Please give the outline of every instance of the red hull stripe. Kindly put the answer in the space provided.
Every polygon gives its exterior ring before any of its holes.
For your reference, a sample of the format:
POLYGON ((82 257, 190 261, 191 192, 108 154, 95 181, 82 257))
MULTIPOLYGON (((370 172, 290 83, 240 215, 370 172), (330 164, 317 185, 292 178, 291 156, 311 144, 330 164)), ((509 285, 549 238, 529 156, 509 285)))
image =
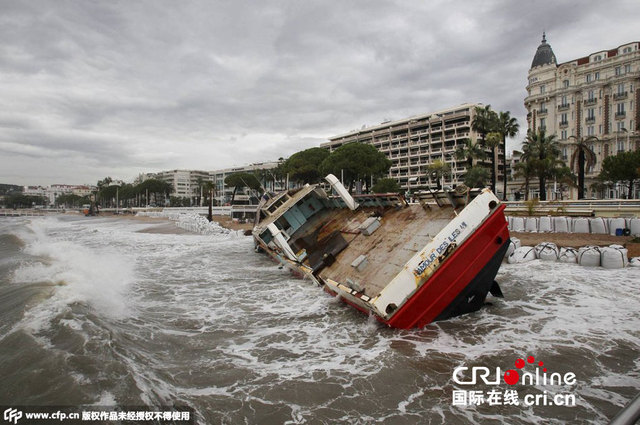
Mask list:
POLYGON ((422 327, 431 322, 463 291, 493 257, 509 237, 507 225, 504 215, 505 205, 500 205, 496 211, 447 259, 427 282, 421 286, 415 294, 387 321, 381 320, 391 327, 404 328, 422 327))

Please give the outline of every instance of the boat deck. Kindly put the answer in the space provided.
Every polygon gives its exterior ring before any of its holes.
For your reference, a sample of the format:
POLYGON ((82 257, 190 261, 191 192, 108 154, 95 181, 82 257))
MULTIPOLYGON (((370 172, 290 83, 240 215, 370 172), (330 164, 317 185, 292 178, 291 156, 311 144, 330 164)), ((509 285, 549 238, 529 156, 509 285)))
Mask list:
POLYGON ((398 273, 408 260, 427 244, 456 215, 451 207, 440 208, 434 205, 432 209, 425 209, 417 204, 411 204, 403 208, 388 207, 382 208, 378 207, 360 208, 355 211, 344 209, 326 211, 322 214, 318 214, 296 233, 290 242, 295 250, 311 249, 305 264, 315 269, 320 263, 319 276, 323 279, 330 279, 334 281, 362 288, 362 292, 371 297, 375 297, 398 273), (371 215, 378 215, 382 217, 379 228, 372 234, 367 236, 359 232, 358 227, 371 215), (350 265, 361 255, 366 255, 366 264, 358 269, 350 265), (332 257, 330 261, 322 263, 322 258, 328 254, 332 257))

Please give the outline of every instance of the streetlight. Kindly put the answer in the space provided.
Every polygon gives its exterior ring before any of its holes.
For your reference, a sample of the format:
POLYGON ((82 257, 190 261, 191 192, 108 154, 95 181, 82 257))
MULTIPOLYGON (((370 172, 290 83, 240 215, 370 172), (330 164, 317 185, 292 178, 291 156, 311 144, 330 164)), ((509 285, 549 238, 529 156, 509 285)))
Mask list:
POLYGON ((118 215, 119 213, 119 187, 124 183, 120 181, 116 181, 118 182, 113 182, 108 185, 111 186, 116 186, 116 213, 114 214, 118 215))

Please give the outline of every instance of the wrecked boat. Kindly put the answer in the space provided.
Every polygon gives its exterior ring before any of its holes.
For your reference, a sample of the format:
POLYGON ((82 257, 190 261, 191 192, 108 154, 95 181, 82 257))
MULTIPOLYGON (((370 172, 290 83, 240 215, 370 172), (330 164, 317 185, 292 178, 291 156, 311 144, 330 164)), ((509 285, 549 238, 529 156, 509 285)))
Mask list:
POLYGON ((259 207, 253 234, 257 247, 297 274, 305 276, 345 302, 391 327, 400 328, 422 327, 429 323, 478 310, 484 304, 488 293, 501 297, 500 288, 494 280, 509 244, 509 235, 503 205, 491 191, 459 187, 455 190, 423 191, 414 195, 418 202, 410 203, 400 194, 372 194, 352 196, 334 175, 325 177, 335 195, 329 195, 322 185, 308 185, 296 191, 287 191, 263 199, 259 207))

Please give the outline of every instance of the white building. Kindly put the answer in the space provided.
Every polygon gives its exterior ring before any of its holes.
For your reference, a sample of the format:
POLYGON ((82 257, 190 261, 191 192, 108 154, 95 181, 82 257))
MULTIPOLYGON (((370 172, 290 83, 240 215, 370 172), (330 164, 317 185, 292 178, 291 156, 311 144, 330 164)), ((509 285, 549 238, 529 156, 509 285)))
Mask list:
MULTIPOLYGON (((562 146, 562 159, 568 163, 574 150, 572 145, 577 139, 595 136, 600 140, 591 144, 597 156, 596 165, 587 171, 586 181, 587 197, 596 195, 590 189, 590 185, 599 173, 604 158, 625 151, 640 149, 639 125, 640 121, 640 111, 637 106, 640 101, 640 42, 630 42, 608 50, 597 51, 586 56, 558 64, 554 53, 544 34, 542 40, 536 52, 528 74, 527 96, 524 101, 527 112, 528 130, 545 129, 547 134, 555 134, 562 146)), ((577 198, 577 188, 569 190, 572 198, 577 198)), ((607 196, 616 197, 619 193, 611 192, 607 196)))
MULTIPOLYGON (((453 187, 461 183, 467 170, 465 161, 456 160, 455 152, 465 139, 479 141, 479 135, 470 127, 475 115, 475 108, 482 104, 464 104, 459 106, 393 121, 384 122, 380 124, 332 137, 320 146, 332 151, 345 144, 355 142, 371 144, 393 161, 387 177, 397 180, 401 188, 412 191, 427 186, 436 187, 436 183, 427 171, 427 167, 435 161, 439 160, 450 165, 452 174, 444 178, 444 185, 453 187)), ((504 167, 501 161, 502 150, 498 149, 497 191, 501 192, 504 167)))

